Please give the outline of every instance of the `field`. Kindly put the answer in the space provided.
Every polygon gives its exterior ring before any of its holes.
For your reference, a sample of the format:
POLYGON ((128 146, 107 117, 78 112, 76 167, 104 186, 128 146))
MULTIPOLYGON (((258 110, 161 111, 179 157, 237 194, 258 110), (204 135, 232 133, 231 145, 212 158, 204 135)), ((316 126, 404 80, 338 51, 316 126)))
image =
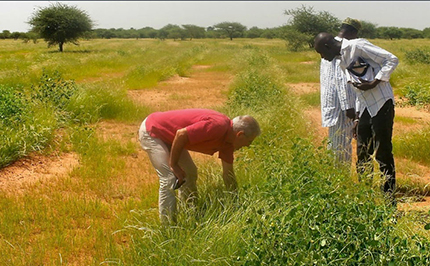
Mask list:
POLYGON ((319 105, 319 56, 315 51, 288 52, 283 41, 256 39, 171 41, 172 40, 83 40, 79 46, 66 45, 63 54, 47 48, 43 41, 36 44, 0 39, 0 127, 0 265, 428 265, 430 261, 430 201, 428 197, 430 178, 429 149, 430 115, 424 95, 430 95, 430 81, 425 72, 429 65, 408 61, 406 54, 417 48, 425 49, 430 40, 376 40, 372 41, 397 55, 401 63, 391 77, 397 101, 393 143, 398 177, 398 212, 386 207, 379 190, 378 175, 370 182, 358 183, 353 167, 337 167, 326 150, 326 129, 321 128, 319 105), (230 115, 251 114, 259 120, 263 133, 250 147, 236 153, 235 169, 239 185, 238 195, 224 192, 220 163, 216 157, 192 154, 199 169, 199 202, 194 210, 181 205, 178 226, 162 227, 158 221, 158 179, 137 139, 137 131, 142 120, 151 112, 182 108, 211 108, 230 115), (409 104, 411 92, 415 92, 414 105, 409 104))

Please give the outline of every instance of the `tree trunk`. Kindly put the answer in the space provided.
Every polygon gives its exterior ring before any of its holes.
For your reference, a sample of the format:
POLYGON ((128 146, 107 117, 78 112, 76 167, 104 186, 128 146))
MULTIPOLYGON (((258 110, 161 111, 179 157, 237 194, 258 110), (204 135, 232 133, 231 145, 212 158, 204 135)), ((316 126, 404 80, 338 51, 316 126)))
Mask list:
POLYGON ((62 52, 63 52, 63 44, 65 43, 61 42, 59 44, 59 51, 62 52))

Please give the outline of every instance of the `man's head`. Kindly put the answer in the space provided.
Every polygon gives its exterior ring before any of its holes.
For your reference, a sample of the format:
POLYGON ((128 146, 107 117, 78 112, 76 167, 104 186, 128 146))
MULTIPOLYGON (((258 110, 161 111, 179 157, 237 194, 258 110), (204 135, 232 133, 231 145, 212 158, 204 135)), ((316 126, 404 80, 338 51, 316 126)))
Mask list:
POLYGON ((314 47, 317 52, 321 55, 321 57, 329 61, 332 61, 336 56, 340 55, 341 43, 334 38, 332 34, 324 32, 320 33, 315 37, 314 42, 314 47))
POLYGON ((235 151, 245 146, 249 146, 255 138, 261 134, 261 130, 259 125, 257 121, 253 117, 248 115, 243 115, 245 116, 240 116, 236 117, 232 120, 233 126, 233 130, 235 137, 233 144, 235 151))
POLYGON ((362 26, 360 21, 356 19, 354 19, 347 17, 342 23, 339 34, 338 36, 349 40, 357 38, 358 32, 361 28, 362 26))

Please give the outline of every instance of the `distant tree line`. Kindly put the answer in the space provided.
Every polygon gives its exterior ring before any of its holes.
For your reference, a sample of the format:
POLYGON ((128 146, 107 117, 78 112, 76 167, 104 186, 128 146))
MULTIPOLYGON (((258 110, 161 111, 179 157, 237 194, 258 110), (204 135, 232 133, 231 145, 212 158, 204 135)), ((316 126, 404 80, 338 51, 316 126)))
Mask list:
MULTIPOLYGON (((169 24, 159 29, 148 27, 138 29, 132 28, 128 29, 118 28, 105 29, 101 28, 93 29, 93 23, 87 13, 77 8, 60 3, 56 3, 48 7, 38 9, 28 23, 33 27, 29 32, 11 32, 4 29, 0 34, 0 39, 11 39, 37 42, 37 38, 43 38, 50 46, 58 45, 61 52, 63 44, 69 42, 77 44, 79 38, 92 39, 98 38, 107 39, 117 38, 126 39, 160 39, 187 40, 207 38, 244 38, 263 38, 272 39, 277 38, 284 39, 291 50, 296 50, 313 47, 313 37, 320 32, 328 32, 337 34, 341 25, 341 20, 326 11, 314 11, 313 7, 302 6, 295 9, 285 10, 283 14, 291 16, 285 25, 273 28, 264 28, 253 27, 249 28, 237 22, 222 22, 205 28, 200 26, 189 24, 180 25, 169 24)), ((370 39, 378 38, 385 39, 405 39, 430 38, 430 27, 420 30, 411 28, 387 27, 377 27, 377 25, 367 21, 362 21, 362 28, 359 33, 359 37, 370 39)))
POLYGON ((209 38, 227 38, 231 39, 236 38, 279 38, 281 27, 275 28, 269 28, 263 29, 256 27, 249 28, 237 22, 223 22, 212 26, 206 27, 189 24, 181 25, 169 24, 159 29, 155 29, 151 27, 146 27, 139 29, 130 28, 132 29, 115 28, 107 29, 95 29, 86 36, 89 38, 100 38, 109 39, 113 38, 136 39, 142 39, 144 38, 159 39, 187 40, 209 38))
MULTIPOLYGON (((228 28, 224 30, 211 26, 206 28, 190 24, 178 26, 178 25, 169 24, 160 29, 155 29, 151 27, 146 27, 139 29, 129 28, 131 29, 115 28, 108 29, 98 28, 86 33, 84 36, 87 39, 97 38, 108 39, 116 38, 127 39, 142 39, 146 38, 155 39, 162 39, 187 40, 207 38, 265 38, 269 39, 278 38, 282 38, 289 31, 293 30, 295 27, 288 25, 272 28, 264 28, 252 27, 248 29, 242 25, 243 29, 232 32, 227 32, 228 28)), ((378 27, 374 24, 366 21, 362 21, 363 28, 360 33, 360 37, 371 39, 379 38, 384 39, 405 39, 430 38, 430 27, 420 30, 411 28, 387 27, 378 27)), ((0 39, 31 40, 41 38, 38 34, 31 31, 27 32, 11 32, 8 30, 3 30, 0 34, 0 39)))
MULTIPOLYGON (((248 29, 244 26, 243 30, 230 33, 211 26, 206 28, 189 24, 180 26, 169 24, 158 30, 151 27, 146 27, 139 29, 129 28, 131 29, 115 28, 108 29, 98 28, 86 33, 83 38, 90 39, 97 39, 95 38, 108 39, 116 38, 125 39, 160 39, 187 40, 207 38, 265 38, 269 39, 278 38, 282 38, 289 31, 295 28, 289 25, 272 28, 264 28, 252 27, 248 29)), ((420 30, 410 28, 388 27, 378 27, 373 23, 362 21, 363 27, 359 36, 363 38, 373 39, 377 38, 384 39, 407 39, 430 38, 430 27, 420 30)), ((0 34, 0 39, 31 40, 40 38, 39 34, 32 32, 11 32, 8 30, 3 30, 0 34)))
POLYGON ((37 39, 40 38, 39 34, 29 31, 31 32, 11 32, 8 30, 3 30, 0 34, 0 39, 12 39, 16 40, 20 39, 25 41, 26 42, 30 40, 32 40, 37 43, 37 39))

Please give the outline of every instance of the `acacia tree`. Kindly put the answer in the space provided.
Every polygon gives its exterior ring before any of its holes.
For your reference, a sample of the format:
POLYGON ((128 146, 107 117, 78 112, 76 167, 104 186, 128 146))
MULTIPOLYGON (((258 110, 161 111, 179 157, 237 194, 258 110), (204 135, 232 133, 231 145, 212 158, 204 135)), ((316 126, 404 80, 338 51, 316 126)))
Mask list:
POLYGON ((288 25, 291 26, 283 35, 286 40, 290 43, 292 41, 297 49, 298 43, 307 43, 309 48, 312 48, 313 46, 314 37, 321 32, 328 32, 336 35, 338 31, 341 24, 340 20, 328 12, 326 11, 322 11, 318 12, 314 11, 313 7, 307 7, 303 5, 300 8, 287 10, 283 14, 291 16, 288 25))
POLYGON ((231 40, 238 35, 242 35, 247 28, 247 27, 237 22, 223 22, 215 25, 214 26, 216 29, 222 31, 227 34, 227 35, 230 39, 231 40))
POLYGON ((201 27, 194 25, 188 24, 184 24, 186 25, 182 25, 182 26, 188 34, 188 36, 190 39, 191 40, 194 38, 204 38, 205 36, 205 29, 202 27, 201 27))
POLYGON ((61 3, 57 3, 45 8, 40 8, 34 12, 28 23, 32 26, 32 31, 39 33, 42 38, 48 43, 48 47, 58 44, 60 53, 63 51, 63 45, 70 42, 76 45, 78 44, 78 39, 84 35, 84 34, 92 29, 93 23, 88 14, 74 6, 68 6, 61 3))

